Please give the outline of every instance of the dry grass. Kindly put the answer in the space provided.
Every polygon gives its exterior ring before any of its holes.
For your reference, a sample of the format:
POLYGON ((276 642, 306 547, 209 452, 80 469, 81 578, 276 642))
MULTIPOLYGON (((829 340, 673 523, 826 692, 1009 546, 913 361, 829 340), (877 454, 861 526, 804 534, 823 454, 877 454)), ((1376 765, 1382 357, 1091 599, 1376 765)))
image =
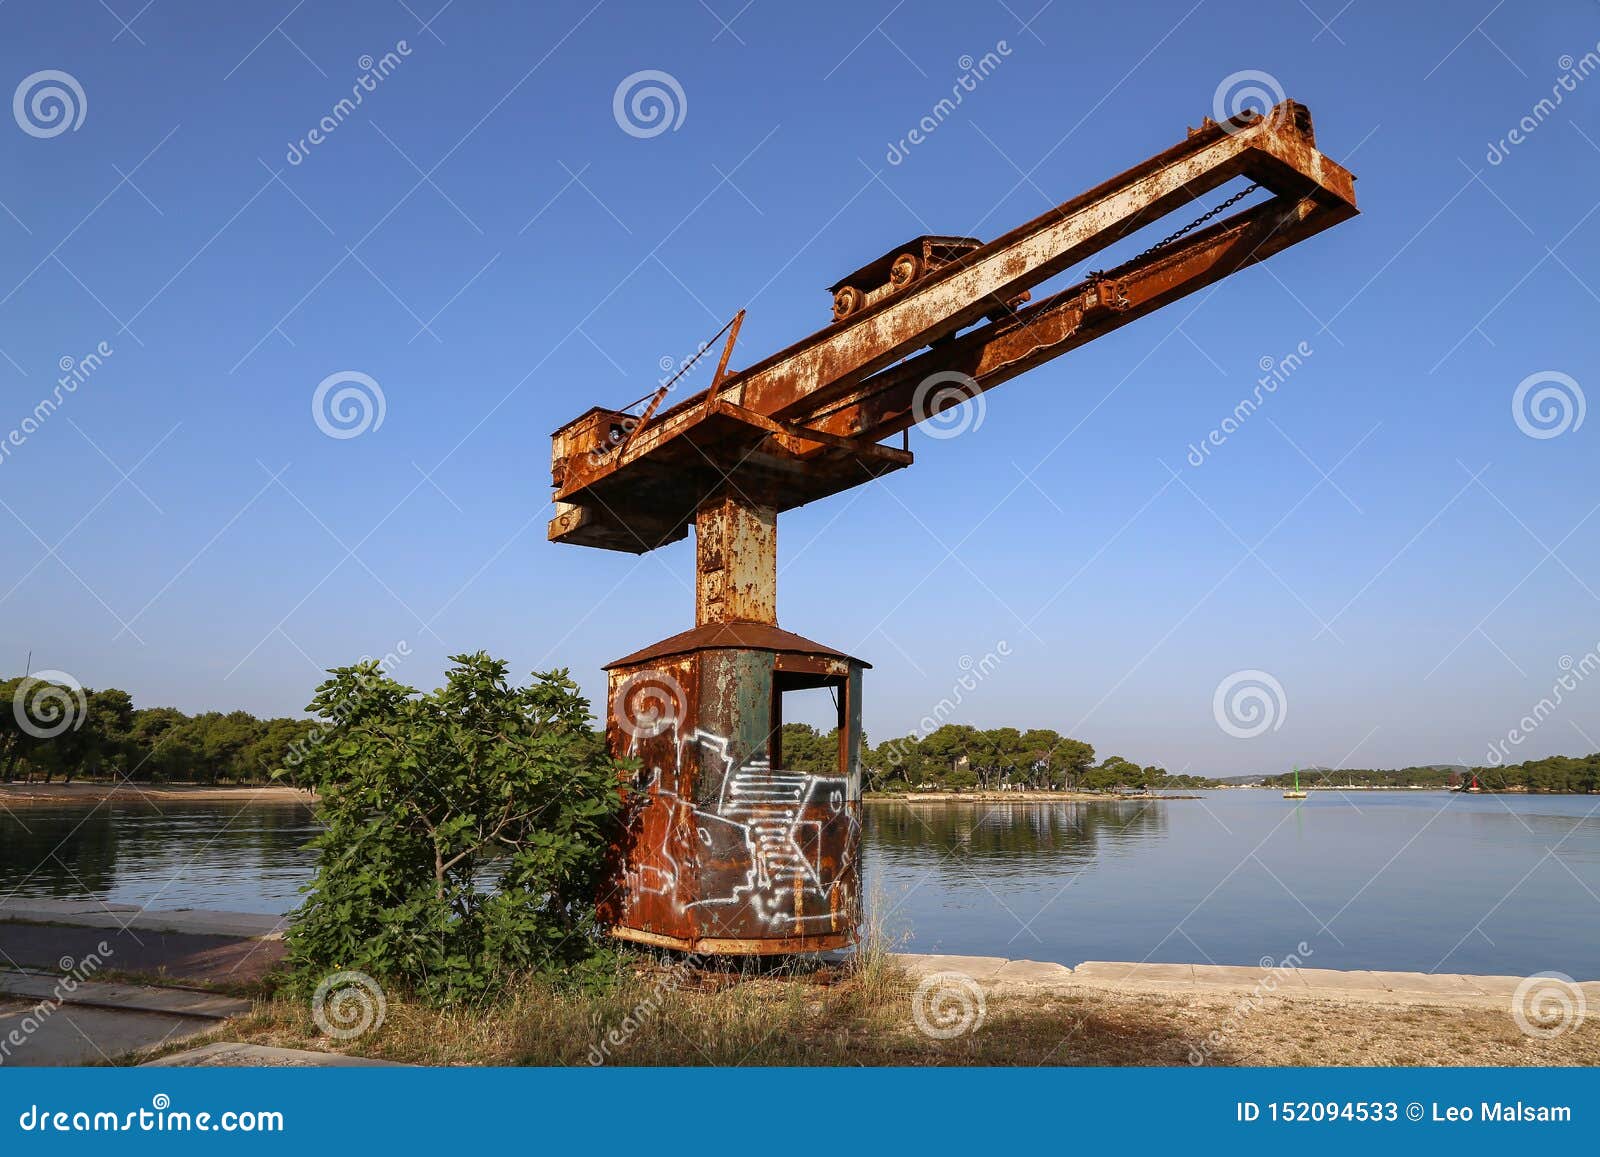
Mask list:
POLYGON ((1104 1065, 1127 1066, 1188 1065, 1200 1054, 1211 1065, 1600 1065, 1600 1025, 1593 1021, 1552 1040, 1531 1040, 1502 1012, 1289 999, 1269 1000, 1208 1045, 1237 1007, 1236 998, 1223 994, 1152 995, 1101 991, 989 994, 981 1026, 951 1040, 932 1040, 917 1029, 912 1014, 914 984, 886 950, 869 950, 850 966, 762 972, 688 971, 663 961, 640 961, 621 971, 612 990, 600 996, 561 992, 539 983, 523 983, 491 1007, 439 1011, 391 995, 382 1028, 352 1042, 339 1042, 320 1035, 304 1002, 261 1002, 253 1015, 231 1022, 209 1038, 332 1051, 427 1065, 1104 1065))

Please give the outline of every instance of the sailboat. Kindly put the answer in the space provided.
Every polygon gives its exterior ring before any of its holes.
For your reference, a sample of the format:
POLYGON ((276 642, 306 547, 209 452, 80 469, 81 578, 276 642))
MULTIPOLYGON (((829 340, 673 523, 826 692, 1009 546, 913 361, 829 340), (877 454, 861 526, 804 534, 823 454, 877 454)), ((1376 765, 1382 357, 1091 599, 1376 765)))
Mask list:
POLYGON ((1301 789, 1298 780, 1298 769, 1294 768, 1294 790, 1283 792, 1283 798, 1288 799, 1303 799, 1307 798, 1307 792, 1301 789))
POLYGON ((1472 784, 1464 790, 1468 793, 1479 793, 1482 791, 1475 773, 1472 778, 1472 784))

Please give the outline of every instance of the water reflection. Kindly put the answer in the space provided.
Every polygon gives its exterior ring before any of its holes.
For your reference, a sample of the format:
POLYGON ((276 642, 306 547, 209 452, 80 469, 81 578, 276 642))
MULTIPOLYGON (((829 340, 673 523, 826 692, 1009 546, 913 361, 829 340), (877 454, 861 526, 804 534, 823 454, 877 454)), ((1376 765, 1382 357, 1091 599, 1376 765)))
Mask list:
POLYGON ((866 809, 866 838, 872 860, 899 867, 922 868, 964 876, 977 869, 997 877, 1069 874, 1083 865, 1127 847, 1163 837, 1168 825, 1166 808, 1157 801, 1129 801, 1088 804, 1068 802, 1015 804, 874 804, 866 809))
POLYGON ((867 888, 880 926, 914 952, 1019 956, 1072 964, 1089 959, 1247 964, 1309 948, 1314 967, 1521 975, 1552 969, 1585 979, 1600 978, 1600 802, 1584 796, 1471 796, 1432 792, 1318 792, 1295 804, 1267 791, 1229 791, 1192 799, 1090 803, 955 805, 876 803, 867 807, 867 888))
MULTIPOLYGON (((1312 966, 1523 975, 1553 969, 1585 980, 1600 978, 1600 802, 1591 797, 1471 796, 1430 793, 1317 792, 1297 805, 1265 791, 1229 791, 1196 799, 984 804, 870 803, 865 810, 865 876, 869 896, 885 927, 912 951, 1024 957, 1073 964, 1090 959, 1246 964, 1310 946, 1312 966)), ((0 896, 99 897, 113 903, 280 913, 295 907, 314 868, 312 812, 302 805, 193 804, 0 810, 0 896)))
POLYGON ((310 807, 297 804, 234 805, 220 804, 145 805, 118 803, 92 808, 27 807, 0 813, 0 896, 71 898, 96 896, 108 902, 172 909, 190 906, 253 912, 282 913, 299 902, 298 887, 311 875, 312 857, 302 848, 315 832, 310 807))

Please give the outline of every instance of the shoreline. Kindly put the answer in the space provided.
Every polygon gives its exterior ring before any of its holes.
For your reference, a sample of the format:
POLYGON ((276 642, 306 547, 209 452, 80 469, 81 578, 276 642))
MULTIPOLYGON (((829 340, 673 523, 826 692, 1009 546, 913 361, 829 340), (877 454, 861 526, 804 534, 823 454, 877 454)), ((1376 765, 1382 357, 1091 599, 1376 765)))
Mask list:
POLYGON ((241 802, 247 804, 314 804, 317 798, 314 793, 297 788, 273 785, 228 787, 184 784, 142 785, 87 782, 48 784, 15 782, 0 784, 0 806, 42 806, 110 802, 158 804, 189 802, 241 802))
POLYGON ((880 793, 863 794, 863 803, 1023 803, 1046 802, 1115 802, 1198 799, 1203 797, 1186 793, 1181 794, 1158 793, 1138 794, 1115 794, 1065 791, 1019 791, 1009 792, 987 791, 955 792, 880 793))

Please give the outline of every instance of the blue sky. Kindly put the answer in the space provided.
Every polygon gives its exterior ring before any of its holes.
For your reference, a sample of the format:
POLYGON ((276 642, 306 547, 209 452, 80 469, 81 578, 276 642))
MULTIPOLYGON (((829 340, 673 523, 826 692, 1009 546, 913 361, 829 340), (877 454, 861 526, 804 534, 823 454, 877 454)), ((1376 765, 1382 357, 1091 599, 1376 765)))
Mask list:
MULTIPOLYGON (((565 665, 598 697, 602 663, 691 624, 692 543, 637 557, 547 544, 549 431, 591 405, 629 402, 743 306, 739 366, 827 323, 825 284, 906 237, 926 231, 994 236, 1173 143, 1210 111, 1226 77, 1252 70, 1313 110, 1320 148, 1356 172, 1363 216, 1001 388, 960 438, 912 437, 917 465, 877 485, 785 515, 780 525, 781 625, 870 659, 865 722, 875 740, 910 730, 989 651, 1010 652, 960 708, 977 725, 1051 726, 1138 761, 1223 774, 1317 763, 1476 762, 1600 643, 1600 532, 1593 475, 1600 418, 1575 421, 1600 351, 1600 77, 1572 80, 1558 108, 1534 110, 1600 44, 1600 5, 1570 0, 1541 5, 1241 4, 902 3, 475 4, 380 0, 232 5, 12 0, 0 7, 0 76, 9 92, 45 69, 68 73, 83 94, 76 128, 0 117, 0 441, 55 391, 61 363, 108 345, 102 364, 0 460, 0 655, 133 691, 139 704, 297 713, 324 667, 406 647, 400 678, 431 688, 451 652, 484 648, 526 670, 565 665), (367 375, 383 392, 383 421, 355 438, 329 438, 312 418, 317 384, 342 371, 367 375), (681 88, 681 124, 647 138, 623 131, 612 98, 626 76, 667 72, 681 88), (1218 724, 1216 690, 1250 670, 1271 675, 1272 727, 1247 739, 1218 724), (1311 351, 1267 403, 1198 467, 1185 460, 1276 358, 1311 351), (1558 437, 1528 437, 1513 415, 1518 384, 1541 373, 1573 408, 1558 437), (887 152, 988 52, 1002 61, 926 139, 893 165, 887 152), (287 154, 389 52, 399 61, 339 126, 292 164, 287 154), (1525 116, 1535 125, 1489 160, 1525 116)), ((1514 751, 1516 759, 1600 748, 1600 680, 1580 680, 1514 751)))

